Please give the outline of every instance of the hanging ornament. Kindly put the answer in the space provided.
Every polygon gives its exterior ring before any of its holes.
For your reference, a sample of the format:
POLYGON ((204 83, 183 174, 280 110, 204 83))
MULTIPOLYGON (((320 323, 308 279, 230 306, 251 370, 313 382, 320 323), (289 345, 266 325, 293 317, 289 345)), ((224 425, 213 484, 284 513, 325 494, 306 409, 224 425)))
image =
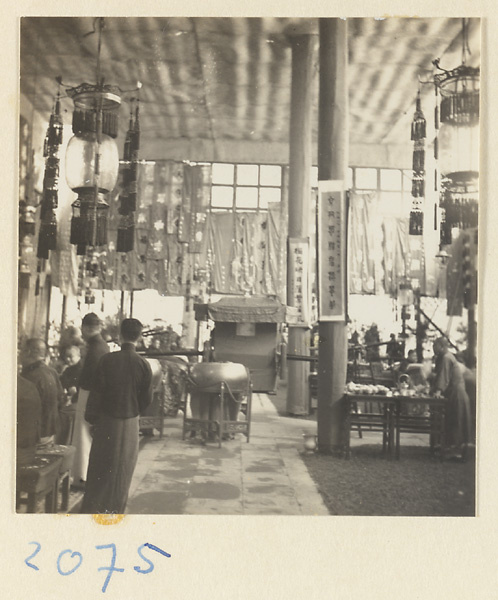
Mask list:
MULTIPOLYGON (((477 226, 478 214, 479 146, 479 110, 480 88, 480 68, 467 65, 466 60, 468 50, 468 20, 463 18, 462 37, 462 64, 451 70, 441 68, 438 60, 432 61, 438 72, 434 76, 436 95, 440 100, 435 112, 438 130, 437 143, 435 147, 439 161, 440 178, 439 203, 445 214, 445 227, 450 231, 448 243, 451 243, 451 228, 465 229, 477 226)), ((441 236, 447 237, 446 233, 441 232, 441 236)))
POLYGON ((45 169, 43 183, 43 188, 41 204, 40 226, 38 238, 37 257, 41 259, 48 259, 50 250, 55 250, 57 238, 57 223, 55 211, 58 205, 58 189, 59 167, 60 162, 59 157, 59 148, 62 142, 63 130, 63 125, 60 110, 60 95, 59 91, 50 117, 44 143, 45 169))
POLYGON ((118 134, 119 110, 121 103, 120 90, 117 86, 106 84, 100 70, 102 31, 104 27, 104 18, 97 18, 94 22, 94 30, 97 34, 98 53, 95 83, 82 83, 77 86, 68 88, 67 93, 72 99, 74 105, 72 119, 73 136, 68 143, 66 154, 66 179, 69 187, 79 195, 72 206, 73 210, 71 225, 71 243, 77 245, 77 254, 83 255, 86 247, 98 247, 107 244, 107 219, 108 205, 105 195, 113 190, 117 182, 119 165, 119 154, 115 140, 118 134))
POLYGON ((125 140, 124 149, 124 158, 125 164, 123 169, 122 182, 122 189, 119 200, 120 202, 119 210, 120 218, 118 227, 116 248, 118 252, 130 252, 134 249, 135 230, 134 213, 137 207, 138 154, 140 143, 140 128, 139 105, 139 99, 137 96, 135 110, 133 110, 133 103, 130 107, 130 112, 129 125, 125 140))
POLYGON ((409 231, 410 235, 423 235, 423 222, 424 218, 423 209, 423 199, 425 195, 425 151, 426 121, 421 106, 420 89, 416 100, 416 109, 411 127, 411 139, 414 143, 412 169, 413 173, 412 178, 412 208, 410 212, 409 231))

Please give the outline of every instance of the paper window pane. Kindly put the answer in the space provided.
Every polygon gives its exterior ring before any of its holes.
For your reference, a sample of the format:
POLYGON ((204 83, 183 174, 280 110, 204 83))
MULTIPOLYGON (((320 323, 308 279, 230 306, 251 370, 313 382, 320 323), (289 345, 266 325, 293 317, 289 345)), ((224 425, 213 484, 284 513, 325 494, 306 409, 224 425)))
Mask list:
POLYGON ((401 171, 396 169, 380 169, 380 186, 382 190, 397 191, 402 189, 401 175, 401 171))
POLYGON ((232 208, 233 204, 233 187, 223 186, 215 186, 213 185, 211 189, 211 206, 217 208, 232 208))
POLYGON ((403 191, 411 193, 412 185, 413 171, 411 170, 404 170, 403 173, 403 191))
POLYGON ((260 188, 260 201, 259 206, 263 209, 267 209, 269 202, 281 202, 281 190, 277 188, 260 188))
POLYGON ((260 165, 260 185, 265 186, 281 186, 281 167, 276 165, 260 165))
POLYGON ((377 170, 374 168, 356 168, 356 189, 377 189, 377 170))
POLYGON ((233 184, 234 180, 234 164, 213 163, 212 168, 212 184, 233 184))
POLYGON ((258 165, 237 165, 237 185, 258 185, 258 165))
POLYGON ((236 208, 251 209, 256 209, 258 206, 258 187, 236 187, 236 208))
POLYGON ((310 185, 313 189, 313 187, 318 187, 318 168, 314 166, 312 167, 311 168, 310 185))

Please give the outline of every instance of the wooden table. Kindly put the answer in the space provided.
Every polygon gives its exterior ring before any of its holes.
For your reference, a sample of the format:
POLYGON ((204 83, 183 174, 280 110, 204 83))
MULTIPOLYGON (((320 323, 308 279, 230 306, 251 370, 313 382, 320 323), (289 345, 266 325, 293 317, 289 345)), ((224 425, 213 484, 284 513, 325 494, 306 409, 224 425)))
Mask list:
POLYGON ((445 441, 445 427, 447 400, 443 397, 439 398, 432 396, 416 396, 401 395, 392 397, 395 399, 395 412, 394 416, 395 436, 395 450, 396 458, 399 459, 401 446, 400 439, 400 433, 417 433, 428 434, 430 437, 430 449, 433 454, 438 447, 440 451, 440 458, 444 459, 445 441), (416 405, 425 405, 428 411, 421 415, 410 414, 410 408, 416 405))
POLYGON ((345 393, 344 398, 346 403, 347 425, 347 439, 345 451, 346 458, 350 458, 350 441, 351 431, 355 428, 362 436, 362 429, 370 431, 382 432, 382 449, 384 454, 387 451, 389 458, 392 458, 395 442, 395 415, 396 409, 395 400, 394 396, 363 394, 345 393), (366 403, 366 408, 371 409, 360 413, 358 409, 358 403, 366 403), (373 411, 373 406, 377 409, 373 411))
POLYGON ((443 398, 436 398, 432 396, 415 396, 345 393, 344 398, 346 403, 348 436, 347 434, 346 457, 350 457, 350 439, 351 431, 354 427, 361 434, 363 427, 365 430, 383 432, 383 453, 387 452, 390 458, 395 455, 396 459, 400 459, 401 447, 401 433, 420 433, 429 435, 431 452, 435 451, 439 446, 442 459, 444 455, 445 443, 445 421, 447 400, 443 398), (418 404, 426 405, 428 410, 421 415, 410 413, 410 408, 418 404), (358 411, 358 402, 364 403, 371 409, 363 413, 358 411))

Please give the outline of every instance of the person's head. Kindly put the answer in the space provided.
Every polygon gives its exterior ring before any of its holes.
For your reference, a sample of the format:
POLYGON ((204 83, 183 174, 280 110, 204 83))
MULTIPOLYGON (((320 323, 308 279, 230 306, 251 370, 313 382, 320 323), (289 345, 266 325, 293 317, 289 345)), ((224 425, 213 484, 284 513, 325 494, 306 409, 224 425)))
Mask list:
POLYGON ((127 318, 122 321, 120 328, 120 337, 123 342, 127 342, 136 343, 139 339, 142 333, 142 325, 140 321, 136 319, 132 318, 127 318))
POLYGON ((81 331, 83 339, 87 341, 92 337, 100 333, 102 324, 98 316, 94 313, 89 313, 83 317, 81 331))
POLYGON ((68 366, 72 366, 78 363, 81 357, 80 347, 76 346, 69 346, 64 350, 63 357, 64 361, 68 366))
POLYGON ((47 353, 47 346, 44 340, 37 338, 31 338, 27 340, 21 353, 21 362, 23 366, 25 366, 36 362, 45 360, 47 353))
POLYGON ((439 337, 434 341, 433 346, 433 350, 435 355, 437 356, 446 352, 448 348, 448 343, 445 337, 439 337))
POLYGON ((407 359, 409 363, 416 363, 417 361, 417 355, 416 350, 412 349, 408 351, 407 355, 407 359))

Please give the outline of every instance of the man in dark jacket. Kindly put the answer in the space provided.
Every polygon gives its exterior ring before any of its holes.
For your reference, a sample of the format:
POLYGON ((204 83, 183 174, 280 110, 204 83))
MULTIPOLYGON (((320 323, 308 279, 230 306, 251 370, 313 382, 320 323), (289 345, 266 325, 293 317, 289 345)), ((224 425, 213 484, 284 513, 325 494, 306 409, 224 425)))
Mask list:
POLYGON ((101 321, 95 313, 89 313, 83 318, 81 330, 83 339, 87 342, 87 349, 79 379, 79 389, 72 443, 76 448, 76 452, 73 467, 73 486, 78 487, 83 487, 86 479, 89 455, 92 441, 89 426, 84 417, 89 393, 93 385, 98 362, 103 355, 109 352, 109 348, 101 335, 101 321))
POLYGON ((81 513, 124 513, 130 486, 138 455, 139 431, 139 417, 152 401, 152 372, 149 363, 137 354, 135 346, 141 335, 142 324, 137 319, 125 319, 120 326, 121 350, 107 354, 101 358, 97 367, 95 382, 90 393, 85 415, 86 420, 93 426, 93 440, 90 455, 85 493, 81 513))
POLYGON ((40 439, 40 432, 42 408, 40 396, 36 387, 32 382, 19 375, 17 377, 17 437, 16 441, 17 451, 16 459, 18 465, 23 465, 30 464, 34 459, 36 446, 40 439))
POLYGON ((42 339, 32 338, 27 340, 21 355, 22 371, 22 376, 34 384, 40 396, 42 409, 40 431, 40 444, 46 444, 53 443, 59 428, 59 410, 62 406, 64 401, 63 390, 58 375, 55 370, 48 366, 45 362, 47 351, 46 343, 42 339))

